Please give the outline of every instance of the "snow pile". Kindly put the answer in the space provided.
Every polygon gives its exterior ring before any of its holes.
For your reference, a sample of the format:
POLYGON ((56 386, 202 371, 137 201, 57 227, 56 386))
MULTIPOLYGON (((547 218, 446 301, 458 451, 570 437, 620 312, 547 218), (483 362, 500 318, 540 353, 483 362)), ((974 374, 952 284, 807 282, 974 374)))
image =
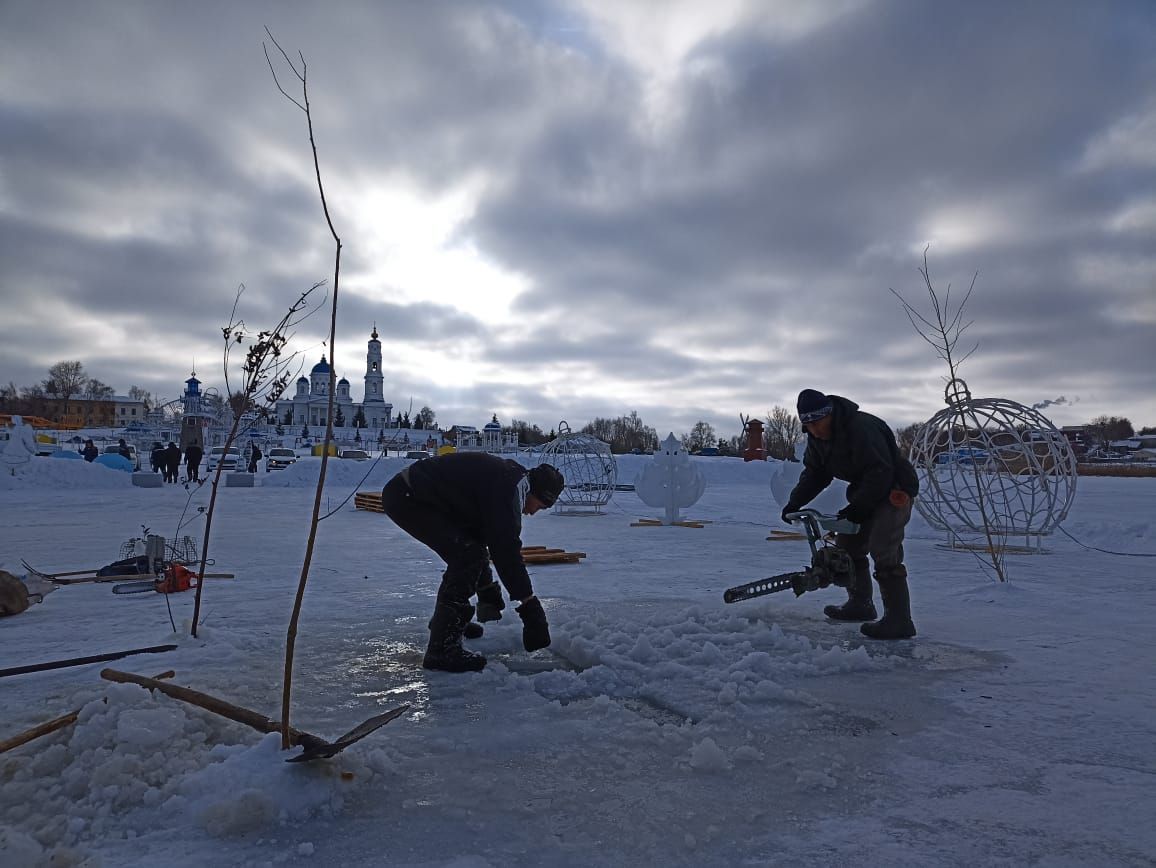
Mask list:
MULTIPOLYGON (((53 460, 48 457, 38 456, 16 469, 14 474, 0 473, 0 490, 43 489, 112 489, 132 487, 131 474, 93 462, 69 460, 53 460)), ((127 465, 127 461, 119 456, 115 457, 127 465)))
MULTIPOLYGON (((6 824, 37 842, 75 849, 98 839, 129 839, 151 832, 159 815, 165 817, 165 825, 180 824, 213 837, 236 836, 340 812, 349 791, 373 778, 373 772, 350 755, 328 763, 285 764, 278 733, 259 737, 252 730, 138 686, 108 684, 102 697, 85 702, 75 723, 64 735, 39 742, 40 749, 24 752, 18 761, 0 765, 6 824)), ((27 846, 12 835, 7 854, 0 842, 0 861, 12 865, 11 854, 27 846)))

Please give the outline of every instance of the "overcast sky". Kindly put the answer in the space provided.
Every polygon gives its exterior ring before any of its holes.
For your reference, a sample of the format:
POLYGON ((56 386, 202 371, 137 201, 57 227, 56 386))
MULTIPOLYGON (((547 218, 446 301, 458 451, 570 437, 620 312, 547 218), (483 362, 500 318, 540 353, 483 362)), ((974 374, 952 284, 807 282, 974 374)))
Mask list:
MULTIPOLYGON (((635 411, 663 437, 705 419, 724 437, 808 387, 845 395, 895 425, 926 420, 943 406, 944 366, 908 321, 892 289, 929 314, 929 297, 918 270, 926 246, 934 286, 957 302, 976 278, 960 352, 979 346, 961 370, 974 395, 1041 405, 1058 426, 1109 414, 1156 426, 1156 4, 1150 0, 709 2, 466 2, 216 2, 0 0, 0 383, 35 384, 57 360, 75 359, 122 395, 134 384, 172 400, 193 368, 206 386, 222 387, 222 331, 241 283, 240 313, 252 327, 270 326, 312 282, 333 279, 333 248, 317 196, 304 116, 277 92, 261 48, 266 24, 288 52, 305 54, 317 143, 333 221, 343 243, 335 362, 361 400, 367 337, 376 322, 385 352, 385 397, 399 409, 433 407, 442 426, 519 418, 547 429, 635 411)), ((293 344, 310 368, 329 349, 327 310, 298 327, 293 344)))

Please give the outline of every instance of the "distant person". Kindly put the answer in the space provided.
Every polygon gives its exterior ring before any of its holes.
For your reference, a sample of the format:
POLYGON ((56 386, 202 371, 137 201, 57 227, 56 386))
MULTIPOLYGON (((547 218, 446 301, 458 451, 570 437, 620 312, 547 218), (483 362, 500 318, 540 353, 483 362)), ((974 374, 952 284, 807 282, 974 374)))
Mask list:
POLYGON ((523 622, 523 646, 528 652, 547 647, 551 641, 545 612, 535 594, 521 555, 521 518, 552 506, 566 484, 560 471, 545 463, 528 471, 517 462, 484 453, 457 453, 415 462, 393 477, 383 489, 383 510, 401 529, 433 550, 446 563, 430 627, 430 637, 422 665, 427 669, 454 672, 480 671, 486 664, 485 656, 464 650, 461 642, 469 626, 471 638, 481 635, 482 627, 470 623, 475 611, 469 598, 477 593, 479 620, 499 620, 505 602, 489 568, 491 559, 510 598, 518 603, 516 610, 523 622))
POLYGON ((885 640, 913 638, 917 633, 912 620, 903 545, 904 535, 919 488, 916 473, 910 462, 900 453, 893 432, 883 420, 859 410, 857 404, 845 398, 805 388, 797 397, 798 416, 807 434, 803 471, 782 512, 783 520, 809 503, 836 478, 848 482, 847 505, 837 515, 861 525, 857 534, 837 534, 836 544, 850 554, 855 570, 846 604, 826 606, 823 613, 833 620, 862 621, 861 632, 869 638, 885 640), (884 617, 877 619, 867 555, 871 556, 884 607, 884 617))
POLYGON ((187 447, 185 451, 185 457, 188 481, 195 483, 200 483, 199 469, 201 461, 203 460, 203 448, 195 442, 187 447))
POLYGON ((118 442, 118 446, 117 450, 118 454, 127 459, 131 462, 133 459, 133 454, 125 440, 126 439, 120 438, 118 442))
POLYGON ((165 450, 165 482, 176 483, 178 480, 181 457, 181 450, 176 444, 170 441, 165 450))
POLYGON ((166 460, 164 446, 159 442, 154 442, 150 455, 150 463, 154 473, 165 473, 166 460))
POLYGON ((99 451, 92 439, 86 439, 80 453, 87 462, 92 462, 99 456, 99 451))
POLYGON ((252 446, 248 464, 248 473, 256 473, 258 469, 258 463, 263 456, 261 451, 256 443, 253 443, 252 446))

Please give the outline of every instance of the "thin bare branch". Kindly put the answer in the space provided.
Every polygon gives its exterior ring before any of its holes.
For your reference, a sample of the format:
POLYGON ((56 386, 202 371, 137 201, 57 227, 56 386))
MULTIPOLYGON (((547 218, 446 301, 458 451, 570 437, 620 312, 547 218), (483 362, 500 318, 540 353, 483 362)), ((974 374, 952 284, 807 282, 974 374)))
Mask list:
MULTIPOLYGON (((319 525, 322 497, 333 434, 334 405, 336 390, 336 362, 330 365, 325 437, 322 446, 321 462, 303 563, 286 637, 286 650, 283 681, 282 714, 282 747, 290 747, 290 715, 295 641, 319 525)), ((294 65, 267 27, 269 37, 297 76, 301 86, 301 100, 290 97, 292 102, 304 111, 318 190, 324 216, 335 245, 333 286, 329 340, 328 344, 331 358, 335 359, 335 338, 342 244, 333 224, 323 183, 308 91, 307 66, 303 53, 299 52, 300 72, 294 65)), ((281 86, 273 75, 279 91, 281 86)))

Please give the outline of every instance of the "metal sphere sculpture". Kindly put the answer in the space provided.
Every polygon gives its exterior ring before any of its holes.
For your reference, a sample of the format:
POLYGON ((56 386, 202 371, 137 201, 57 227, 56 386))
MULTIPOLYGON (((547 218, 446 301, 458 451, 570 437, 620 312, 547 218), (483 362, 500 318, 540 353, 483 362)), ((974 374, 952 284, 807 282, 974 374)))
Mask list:
POLYGON ((1066 518, 1075 496, 1077 477, 1075 455, 1068 440, 1048 419, 1034 409, 1006 399, 973 399, 964 381, 956 379, 949 382, 945 394, 947 406, 921 427, 910 457, 920 476, 921 490, 915 505, 928 524, 953 536, 991 534, 1038 539, 1052 532, 1066 518))
POLYGON ((555 512, 586 513, 600 513, 613 496, 617 480, 617 467, 615 459, 608 444, 591 435, 571 432, 565 421, 558 425, 558 436, 542 447, 538 461, 553 464, 562 474, 567 484, 554 506, 555 512))

